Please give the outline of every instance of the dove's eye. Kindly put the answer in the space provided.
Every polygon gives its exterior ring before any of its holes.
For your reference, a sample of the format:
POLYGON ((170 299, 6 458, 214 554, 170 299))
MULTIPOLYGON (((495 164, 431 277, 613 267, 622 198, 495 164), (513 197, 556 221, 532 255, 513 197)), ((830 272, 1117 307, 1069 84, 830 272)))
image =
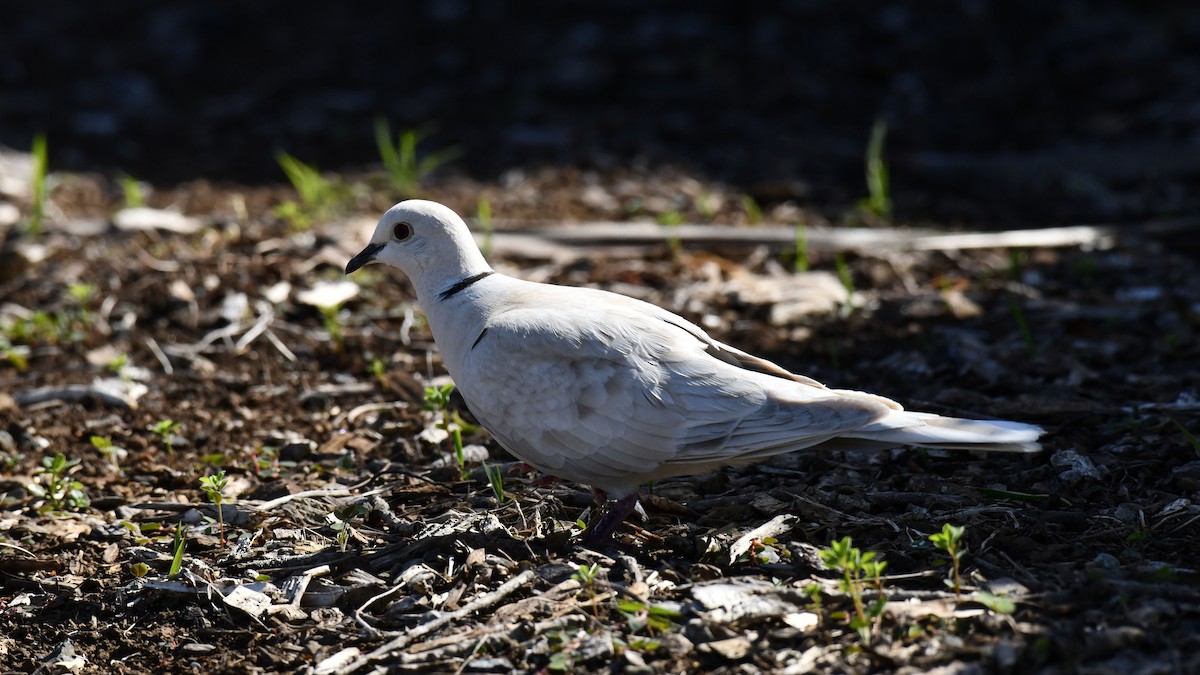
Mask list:
POLYGON ((398 241, 403 241, 411 237, 413 232, 412 227, 409 223, 403 222, 399 222, 393 226, 393 236, 398 241))

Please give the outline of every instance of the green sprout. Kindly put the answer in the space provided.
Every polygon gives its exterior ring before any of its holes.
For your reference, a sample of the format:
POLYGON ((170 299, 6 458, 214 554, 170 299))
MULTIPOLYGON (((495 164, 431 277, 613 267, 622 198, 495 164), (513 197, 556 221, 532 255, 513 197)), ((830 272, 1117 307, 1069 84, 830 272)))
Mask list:
POLYGON ((84 490, 84 484, 68 475, 81 463, 79 459, 67 459, 61 452, 55 455, 42 457, 42 465, 36 472, 41 478, 41 483, 32 483, 27 486, 29 491, 47 502, 38 512, 60 512, 68 509, 77 510, 86 509, 91 503, 84 490))
POLYGON ((95 285, 87 283, 77 282, 68 285, 67 290, 68 294, 81 306, 86 306, 89 301, 95 296, 97 289, 95 285))
POLYGON ((667 239, 669 247, 673 255, 677 257, 682 249, 682 241, 678 233, 679 227, 684 221, 683 214, 676 210, 672 210, 659 215, 657 219, 658 224, 668 230, 667 239))
POLYGON ((184 531, 184 524, 181 520, 178 524, 174 536, 172 549, 173 551, 172 562, 169 570, 168 577, 173 579, 177 577, 181 571, 184 553, 186 546, 186 539, 184 531))
POLYGON ((749 195, 744 195, 741 200, 742 206, 746 214, 749 224, 754 225, 762 223, 763 219, 763 212, 755 199, 749 195))
POLYGON ((374 124, 375 138, 379 154, 387 172, 392 185, 403 198, 413 197, 421 180, 440 166, 456 159, 463 153, 457 148, 453 147, 430 153, 418 159, 417 154, 417 147, 431 132, 431 128, 411 129, 400 132, 398 139, 394 140, 389 124, 385 118, 377 117, 374 124))
POLYGON ((498 504, 502 505, 506 503, 507 497, 504 490, 502 470, 498 467, 484 461, 483 467, 496 500, 498 504))
POLYGON ((485 197, 480 197, 477 203, 477 210, 476 219, 484 233, 484 237, 481 247, 481 251, 485 258, 490 257, 493 243, 493 234, 494 230, 492 208, 489 200, 485 197))
POLYGON ((600 570, 599 563, 593 563, 590 565, 577 565, 577 570, 571 577, 584 586, 589 586, 594 583, 600 570))
POLYGON ((175 432, 181 428, 181 424, 168 418, 164 418, 146 428, 158 436, 172 457, 174 456, 174 452, 173 448, 175 432))
POLYGON ((106 369, 110 372, 119 377, 123 377, 130 364, 130 357, 124 353, 119 353, 106 364, 106 369))
POLYGON ((457 411, 450 411, 449 406, 452 393, 455 387, 452 382, 439 387, 435 386, 426 386, 424 390, 424 410, 437 413, 439 418, 436 424, 438 428, 445 430, 451 438, 456 460, 461 476, 466 477, 466 464, 462 438, 463 431, 473 431, 475 427, 463 421, 457 411))
POLYGON ((796 223, 794 227, 794 250, 795 254, 794 269, 795 273, 803 273, 808 271, 810 266, 808 238, 807 237, 807 226, 804 220, 800 219, 796 223))
POLYGON ((339 352, 343 351, 344 347, 344 333, 340 319, 340 313, 341 303, 333 305, 323 306, 316 307, 321 314, 323 326, 330 335, 333 341, 335 350, 339 352))
POLYGON ((1200 440, 1178 421, 1175 418, 1167 417, 1173 424, 1185 437, 1191 445, 1198 458, 1200 456, 1200 440))
POLYGON ((835 253, 835 265, 838 277, 842 284, 847 294, 847 300, 845 308, 847 313, 851 313, 855 310, 854 299, 855 287, 851 270, 842 252, 835 253))
POLYGON ((48 148, 45 134, 36 134, 33 140, 31 152, 33 160, 31 183, 31 208, 26 232, 31 235, 41 234, 44 224, 46 206, 48 195, 47 183, 48 165, 48 148))
POLYGON ((335 531, 339 551, 344 553, 347 549, 349 541, 354 529, 352 523, 353 519, 366 514, 369 510, 366 505, 359 503, 354 503, 338 509, 326 516, 331 528, 335 531))
POLYGON ((650 604, 634 600, 626 600, 618 603, 617 608, 626 618, 628 627, 631 632, 638 632, 645 630, 651 635, 660 635, 669 632, 674 626, 674 620, 681 617, 681 613, 677 610, 665 606, 650 604))
POLYGON ((1037 349, 1032 331, 1021 306, 1016 300, 1010 297, 1008 303, 1016 324, 1028 351, 1032 355, 1036 355, 1037 349))
POLYGON ((27 346, 14 346, 7 335, 0 335, 0 362, 7 362, 19 371, 24 371, 29 367, 28 358, 30 351, 27 346))
POLYGON ((224 491, 228 485, 228 480, 225 470, 223 469, 211 475, 200 477, 200 487, 210 502, 216 506, 219 529, 219 537, 222 547, 226 547, 225 530, 223 515, 223 504, 225 500, 224 491))
POLYGON ((693 200, 693 205, 702 217, 707 220, 711 219, 716 213, 719 201, 716 195, 708 192, 702 192, 693 200))
POLYGON ((387 363, 382 359, 378 358, 374 358, 368 366, 366 371, 377 380, 382 386, 386 386, 386 379, 387 363))
POLYGON ((120 461, 127 453, 125 449, 114 444, 112 440, 106 437, 95 435, 90 435, 89 441, 93 447, 97 449, 101 455, 105 457, 116 471, 121 472, 120 461))
POLYGON ((973 594, 973 599, 982 604, 992 611, 1001 614, 1012 614, 1016 608, 1015 602, 1011 599, 1007 597, 993 594, 985 591, 978 591, 973 594))
POLYGON ((339 181, 331 180, 324 177, 316 167, 307 164, 285 152, 280 152, 275 158, 299 196, 299 201, 284 201, 275 210, 276 216, 288 221, 297 229, 306 229, 312 225, 315 220, 322 220, 332 217, 349 196, 347 187, 339 181))
POLYGON ((945 584, 954 590, 956 599, 961 599, 961 583, 960 570, 961 560, 966 552, 966 547, 962 540, 965 530, 963 526, 954 526, 945 522, 941 531, 930 535, 929 539, 937 549, 944 551, 949 555, 952 566, 951 576, 944 580, 945 584))
POLYGON ((850 597, 854 607, 854 616, 849 622, 850 627, 856 629, 864 641, 869 640, 872 624, 881 618, 883 609, 887 602, 882 583, 882 573, 888 563, 877 559, 874 552, 864 552, 853 546, 850 536, 831 542, 830 547, 819 551, 820 558, 828 568, 842 573, 841 587, 850 597), (862 597, 869 583, 874 585, 877 591, 877 600, 868 606, 862 597))
POLYGON ((128 174, 121 173, 119 180, 124 202, 126 208, 140 208, 145 206, 145 201, 142 183, 128 174))
POLYGON ((889 172, 883 157, 883 151, 887 133, 887 124, 885 118, 881 117, 876 119, 872 127, 865 156, 865 176, 869 195, 860 203, 860 207, 869 213, 884 219, 891 218, 892 204, 889 192, 889 172))

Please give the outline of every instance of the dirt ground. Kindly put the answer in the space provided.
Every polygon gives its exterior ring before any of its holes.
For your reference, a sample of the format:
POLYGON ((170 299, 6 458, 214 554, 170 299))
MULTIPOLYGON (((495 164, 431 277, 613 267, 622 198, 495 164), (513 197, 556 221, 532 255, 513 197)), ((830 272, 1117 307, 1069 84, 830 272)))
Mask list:
MULTIPOLYGON (((53 174, 44 232, 27 233, 28 192, 0 179, 0 203, 19 214, 0 228, 0 672, 691 672, 1200 673, 1200 295, 1196 61, 1184 47, 1200 24, 1182 5, 1156 13, 1110 5, 1009 12, 984 3, 950 3, 977 18, 965 34, 914 9, 880 10, 860 25, 821 3, 791 7, 825 42, 792 41, 747 18, 732 32, 710 14, 646 17, 630 7, 583 25, 545 12, 507 51, 480 40, 438 53, 424 70, 474 78, 451 90, 418 84, 396 119, 439 119, 463 158, 425 179, 416 192, 470 216, 498 269, 528 279, 609 289, 658 303, 702 325, 717 338, 836 387, 880 392, 915 410, 1039 423, 1046 429, 1042 453, 1004 456, 905 448, 881 453, 798 453, 760 465, 648 485, 637 516, 617 532, 623 548, 592 552, 578 542, 593 499, 585 487, 530 475, 478 428, 461 398, 430 411, 427 390, 447 383, 434 345, 403 275, 374 266, 356 274, 345 297, 314 301, 309 291, 344 291, 342 268, 398 193, 368 159, 372 95, 354 88, 385 77, 372 67, 339 84, 320 79, 337 53, 388 54, 376 41, 356 52, 337 34, 287 65, 265 58, 259 78, 196 102, 165 86, 217 48, 174 41, 171 27, 209 12, 197 2, 154 11, 134 3, 108 20, 133 32, 144 24, 179 53, 157 65, 143 107, 109 101, 151 57, 118 48, 89 50, 91 15, 81 10, 5 22, 6 44, 39 49, 48 34, 80 38, 43 59, 0 71, 8 133, 48 120, 53 174), (711 63, 755 41, 846 58, 808 77, 758 54, 740 78, 717 67, 678 89, 664 89, 680 62, 645 45, 684 45, 713 35, 711 63), (279 146, 342 169, 353 196, 305 229, 277 215, 295 191, 267 175, 279 146), (878 108, 883 81, 895 211, 886 219, 861 207, 864 139, 878 108), (559 64, 502 101, 507 127, 490 127, 474 117, 498 86, 474 48, 515 70, 545 43, 559 64), (888 564, 851 593, 820 553, 845 536, 888 564), (698 110, 713 92, 748 97, 704 115, 616 115, 654 91, 661 109, 698 110), (1014 229, 1101 222, 1052 246, 1000 240, 1014 229), (950 561, 928 538, 948 524, 965 527, 957 594, 950 561), (119 172, 144 177, 145 221, 128 212, 119 172), (915 228, 983 231, 986 246, 919 238, 915 228), (928 49, 944 38, 965 49, 976 36, 985 48, 955 63, 928 49), (466 426, 462 468, 438 424, 448 416, 466 426), (228 480, 220 519, 200 480, 223 470, 228 480), (58 78, 73 50, 96 55, 97 68, 58 78), (961 106, 944 126, 929 122, 920 102, 961 106), (590 49, 612 37, 626 54, 605 67, 590 49), (647 239, 629 234, 648 223, 698 223, 647 239), (73 460, 56 492, 48 461, 73 460), (319 122, 357 116, 353 133, 319 122), (1019 33, 1033 45, 1028 52, 1005 47, 1019 33), (115 90, 87 84, 106 71, 115 90), (700 137, 725 139, 689 155, 700 137), (855 625, 857 594, 869 618, 855 625), (186 541, 173 574, 177 535, 186 541)), ((426 39, 486 26, 449 10, 426 39)), ((233 41, 218 69, 241 68, 245 36, 233 41)), ((287 52, 285 32, 268 32, 263 50, 287 52)), ((294 31, 329 18, 296 11, 294 31)))

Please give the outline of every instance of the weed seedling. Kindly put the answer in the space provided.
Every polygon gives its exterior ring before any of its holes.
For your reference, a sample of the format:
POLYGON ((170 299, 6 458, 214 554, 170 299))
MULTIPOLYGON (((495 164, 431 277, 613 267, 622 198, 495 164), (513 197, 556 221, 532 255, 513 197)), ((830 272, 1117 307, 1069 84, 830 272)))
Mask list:
POLYGON ((228 485, 228 480, 225 470, 223 469, 211 475, 200 477, 200 487, 210 502, 216 506, 219 529, 219 537, 222 547, 226 547, 223 516, 223 504, 225 500, 224 491, 228 485))
POLYGON ((1019 303, 1014 299, 1010 297, 1008 303, 1018 329, 1030 355, 1036 355, 1036 346, 1032 332, 1028 322, 1019 303))
POLYGON ((172 562, 170 566, 168 577, 173 579, 177 577, 181 571, 183 558, 186 546, 186 538, 184 534, 184 524, 181 520, 177 526, 174 536, 173 545, 172 549, 173 553, 172 562))
POLYGON ((25 371, 28 367, 28 358, 30 351, 28 347, 24 346, 17 346, 12 344, 6 335, 0 335, 0 362, 6 362, 15 368, 19 371, 25 371))
POLYGON ((761 208, 753 197, 749 195, 744 195, 741 200, 742 206, 746 214, 748 223, 752 225, 757 225, 763 223, 763 214, 761 208))
POLYGON ((163 418, 148 427, 148 430, 159 436, 161 441, 168 451, 169 454, 173 459, 174 455, 173 447, 174 439, 174 435, 181 427, 180 423, 175 422, 168 418, 163 418))
POLYGON ((951 576, 943 581, 947 586, 953 589, 957 600, 961 600, 961 585, 960 568, 961 560, 966 552, 966 547, 962 540, 965 530, 963 526, 954 526, 946 522, 940 532, 930 535, 929 539, 937 549, 944 551, 948 554, 952 565, 951 576))
POLYGON ((421 180, 440 166, 456 159, 463 153, 457 148, 449 148, 434 152, 418 159, 417 154, 417 146, 431 133, 431 129, 411 129, 400 132, 398 140, 393 140, 389 124, 385 118, 380 117, 375 120, 375 138, 379 154, 387 172, 392 185, 403 199, 414 196, 421 180))
POLYGON ((96 435, 92 435, 89 439, 90 444, 97 449, 99 453, 107 459, 111 464, 114 470, 121 473, 120 461, 127 455, 127 451, 123 448, 115 445, 112 440, 106 437, 96 435))
POLYGON ((1175 418, 1167 417, 1172 423, 1185 437, 1191 445, 1198 458, 1200 458, 1200 440, 1178 421, 1175 418))
POLYGON ((807 227, 804 220, 798 220, 794 227, 794 271, 797 273, 803 273, 808 271, 810 266, 809 251, 807 236, 807 227))
POLYGON ((26 232, 31 235, 41 234, 44 223, 47 198, 48 150, 47 141, 44 134, 37 134, 33 140, 31 152, 33 163, 31 181, 31 207, 26 232))
POLYGON ((344 334, 340 319, 340 303, 336 305, 322 306, 317 308, 321 315, 323 326, 330 335, 336 351, 341 352, 344 348, 344 334))
POLYGON ((844 308, 845 315, 851 314, 855 311, 854 299, 855 287, 851 270, 842 252, 835 253, 835 265, 838 277, 842 284, 846 292, 847 296, 846 304, 844 308))
POLYGON ((142 184, 138 180, 127 174, 121 174, 119 181, 122 192, 124 203, 126 208, 140 208, 145 206, 145 202, 142 184))
POLYGON ((679 235, 678 230, 684 219, 683 215, 678 211, 673 210, 660 214, 657 218, 658 224, 666 229, 667 233, 667 241, 672 254, 677 258, 682 250, 682 241, 679 235))
POLYGON ((37 470, 37 474, 42 477, 44 485, 36 483, 30 484, 26 487, 36 496, 45 499, 46 503, 38 512, 59 512, 67 509, 80 510, 86 509, 91 503, 84 490, 84 485, 68 475, 81 463, 79 459, 68 460, 61 452, 53 456, 47 456, 42 458, 42 467, 37 470))
POLYGON ((887 219, 891 217, 892 205, 889 190, 889 172, 883 157, 883 151, 887 133, 887 124, 885 118, 879 117, 873 124, 868 142, 865 159, 865 176, 869 195, 860 204, 860 208, 880 218, 887 219))
POLYGON ((285 152, 280 152, 277 156, 277 161, 299 196, 299 202, 287 201, 275 208, 276 216, 286 220, 299 229, 306 229, 312 225, 314 221, 331 217, 349 197, 349 192, 346 186, 340 182, 325 178, 315 166, 311 166, 285 152))
POLYGON ((368 366, 367 372, 377 380, 381 386, 386 386, 386 377, 387 365, 382 359, 374 358, 368 366))
POLYGON ((481 252, 485 258, 489 258, 492 250, 493 226, 493 221, 492 208, 489 200, 485 197, 480 197, 477 204, 476 220, 484 232, 484 237, 481 247, 481 252))
POLYGON ((474 427, 464 422, 458 414, 449 410, 450 398, 455 386, 451 383, 440 387, 428 386, 424 388, 424 409, 438 414, 437 427, 446 431, 451 438, 456 460, 461 476, 466 477, 465 457, 463 449, 462 434, 463 430, 472 431, 474 427))
POLYGON ((326 519, 330 524, 331 529, 336 533, 336 539, 340 552, 346 552, 350 537, 353 533, 352 520, 367 513, 369 509, 365 505, 357 503, 339 509, 327 515, 326 519))
POLYGON ((594 583, 599 571, 599 563, 593 563, 590 565, 577 565, 577 571, 571 576, 583 586, 592 586, 594 583))
POLYGON ((851 537, 845 537, 840 540, 833 541, 829 548, 820 550, 819 554, 824 564, 830 569, 842 573, 841 587, 850 597, 854 607, 854 617, 849 621, 849 625, 856 630, 864 641, 869 640, 873 623, 880 618, 887 599, 883 592, 882 574, 887 562, 877 559, 874 552, 864 552, 853 546, 851 537), (869 583, 876 587, 878 598, 868 606, 864 601, 863 594, 869 583))
POLYGON ((651 635, 661 635, 670 631, 674 625, 674 621, 681 616, 681 612, 665 606, 650 604, 634 600, 628 600, 618 603, 617 608, 625 617, 630 632, 639 632, 644 629, 651 635))
POLYGON ((504 505, 507 499, 503 486, 503 477, 501 469, 484 461, 483 467, 498 505, 504 505))

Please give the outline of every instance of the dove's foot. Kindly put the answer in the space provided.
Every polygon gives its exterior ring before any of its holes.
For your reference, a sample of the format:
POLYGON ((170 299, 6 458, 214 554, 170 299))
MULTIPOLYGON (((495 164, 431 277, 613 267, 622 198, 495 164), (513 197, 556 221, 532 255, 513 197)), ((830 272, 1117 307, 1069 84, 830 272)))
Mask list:
POLYGON ((614 540, 613 535, 617 527, 636 509, 638 502, 638 496, 636 492, 607 504, 607 510, 589 523, 582 542, 587 547, 595 550, 622 546, 614 540))

